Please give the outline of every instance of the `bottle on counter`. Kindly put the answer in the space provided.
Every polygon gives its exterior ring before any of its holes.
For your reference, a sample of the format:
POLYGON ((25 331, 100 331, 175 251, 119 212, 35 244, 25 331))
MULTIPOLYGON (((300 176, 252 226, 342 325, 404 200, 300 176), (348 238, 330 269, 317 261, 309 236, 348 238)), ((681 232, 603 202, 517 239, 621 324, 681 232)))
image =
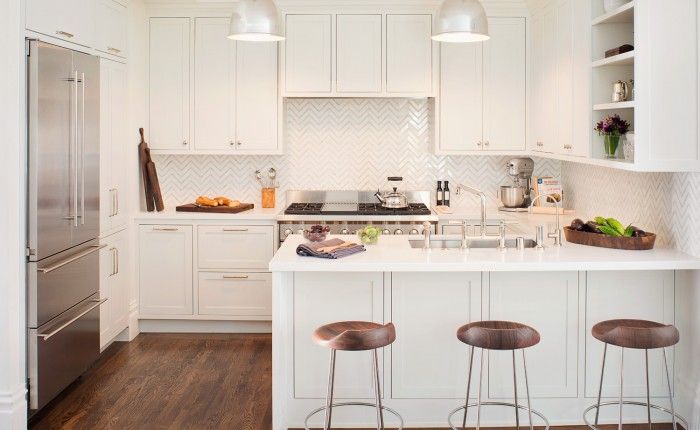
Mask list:
POLYGON ((444 181, 445 184, 443 192, 443 205, 449 207, 450 205, 450 198, 449 181, 444 181))
POLYGON ((442 181, 437 181, 436 198, 436 205, 439 206, 443 205, 443 196, 442 181))

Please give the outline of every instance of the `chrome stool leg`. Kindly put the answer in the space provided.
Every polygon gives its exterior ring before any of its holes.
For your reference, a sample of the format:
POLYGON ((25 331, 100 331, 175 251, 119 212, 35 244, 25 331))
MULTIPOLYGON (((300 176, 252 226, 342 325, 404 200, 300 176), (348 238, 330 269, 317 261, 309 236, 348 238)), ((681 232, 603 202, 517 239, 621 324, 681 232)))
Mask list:
POLYGON ((335 366, 336 350, 331 349, 330 358, 329 372, 328 387, 326 403, 325 417, 324 422, 324 430, 330 430, 331 428, 332 415, 333 397, 335 366))
POLYGON ((468 375, 467 388, 465 403, 463 420, 462 424, 462 428, 466 429, 466 422, 469 403, 470 389, 471 380, 472 376, 472 372, 474 353, 474 347, 472 346, 470 351, 468 375))
POLYGON ((520 430, 519 412, 518 403, 517 381, 516 370, 515 350, 513 350, 512 353, 513 375, 514 389, 515 416, 516 420, 516 430, 520 430))
POLYGON ((484 354, 484 350, 482 347, 480 357, 480 362, 479 383, 477 401, 478 404, 477 409, 477 415, 476 430, 480 430, 481 409, 482 403, 481 397, 482 395, 482 382, 483 376, 484 354))
POLYGON ((605 368, 606 356, 608 345, 609 344, 605 343, 604 348, 602 364, 600 381, 597 401, 597 405, 595 419, 595 426, 597 426, 599 421, 599 416, 601 401, 602 390, 603 386, 604 374, 605 368))
POLYGON ((622 430, 623 398, 623 393, 624 371, 624 354, 625 348, 621 348, 620 374, 620 382, 619 405, 619 411, 618 430, 622 430))
POLYGON ((374 370, 375 394, 376 403, 377 423, 377 430, 384 430, 384 422, 382 406, 381 399, 380 382, 379 371, 379 366, 377 350, 374 348, 373 353, 374 370))
POLYGON ((529 387, 525 357, 525 351, 523 348, 522 352, 522 356, 524 369, 525 387, 526 389, 527 405, 529 417, 529 426, 530 430, 533 430, 533 421, 532 416, 533 412, 531 406, 529 387))
POLYGON ((648 349, 645 349, 645 365, 646 387, 647 408, 648 426, 649 430, 652 430, 651 411, 650 391, 649 374, 649 364, 648 349))
POLYGON ((662 348, 664 363, 667 382, 671 409, 672 416, 673 430, 677 430, 677 421, 675 411, 673 396, 673 392, 671 386, 671 382, 666 353, 666 349, 662 348))

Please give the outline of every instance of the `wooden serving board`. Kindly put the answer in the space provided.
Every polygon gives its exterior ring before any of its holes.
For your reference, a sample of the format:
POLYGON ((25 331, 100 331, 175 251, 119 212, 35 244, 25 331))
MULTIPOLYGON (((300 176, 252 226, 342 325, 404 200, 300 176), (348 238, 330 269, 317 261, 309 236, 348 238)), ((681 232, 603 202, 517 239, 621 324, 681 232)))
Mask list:
POLYGON ((628 250, 649 250, 653 249, 656 238, 656 234, 648 233, 642 237, 615 237, 602 234, 577 231, 568 226, 564 228, 564 234, 567 241, 573 243, 590 246, 628 250))
POLYGON ((211 213, 222 213, 233 214, 243 212, 254 208, 254 204, 250 203, 242 203, 235 207, 222 206, 210 207, 204 207, 193 204, 189 204, 181 205, 176 207, 176 211, 183 212, 211 213))

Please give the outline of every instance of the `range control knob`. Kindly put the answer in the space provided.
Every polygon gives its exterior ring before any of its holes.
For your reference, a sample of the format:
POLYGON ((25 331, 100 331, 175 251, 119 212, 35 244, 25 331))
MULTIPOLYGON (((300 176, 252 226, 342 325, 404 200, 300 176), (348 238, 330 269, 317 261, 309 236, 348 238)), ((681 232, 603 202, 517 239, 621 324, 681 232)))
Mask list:
POLYGON ((349 234, 349 230, 344 228, 344 229, 341 230, 340 234, 345 235, 349 234))
POLYGON ((416 229, 412 229, 409 234, 412 235, 418 235, 419 233, 420 232, 416 229))
POLYGON ((351 234, 354 235, 356 235, 358 231, 359 230, 352 230, 351 234))
POLYGON ((285 237, 289 235, 293 234, 293 230, 289 229, 285 229, 283 233, 285 237))
POLYGON ((387 235, 391 234, 391 231, 388 229, 384 229, 382 232, 382 234, 387 235))
POLYGON ((396 229, 394 232, 394 235, 402 235, 403 233, 404 232, 400 229, 396 229))

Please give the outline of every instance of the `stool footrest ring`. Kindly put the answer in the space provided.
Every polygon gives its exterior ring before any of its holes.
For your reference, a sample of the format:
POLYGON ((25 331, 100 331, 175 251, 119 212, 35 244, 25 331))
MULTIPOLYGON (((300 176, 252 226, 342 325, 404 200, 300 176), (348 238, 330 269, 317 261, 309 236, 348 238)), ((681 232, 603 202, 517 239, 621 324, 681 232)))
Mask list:
MULTIPOLYGON (((593 424, 588 420, 587 415, 589 412, 604 406, 619 406, 621 402, 624 405, 630 405, 646 407, 664 412, 672 416, 674 415, 671 410, 661 406, 653 404, 648 404, 643 402, 631 401, 610 401, 606 402, 601 402, 599 405, 595 404, 583 411, 583 419, 588 427, 593 430, 600 430, 597 426, 593 424)), ((681 423, 685 429, 689 428, 687 420, 678 414, 675 414, 676 421, 681 423)))
MULTIPOLYGON (((375 403, 359 402, 343 402, 339 403, 334 403, 330 406, 333 408, 347 406, 363 406, 375 408, 377 407, 375 403)), ((397 411, 385 406, 381 406, 381 410, 388 412, 393 415, 399 420, 400 424, 397 430, 403 430, 404 423, 403 418, 399 415, 397 411)), ((304 422, 304 426, 305 430, 310 430, 308 424, 309 419, 320 412, 325 411, 328 407, 324 406, 312 411, 307 415, 304 422)))
MULTIPOLYGON (((480 406, 501 406, 513 408, 517 407, 518 409, 523 411, 530 412, 534 415, 538 416, 545 424, 544 430, 549 430, 550 427, 549 422, 545 416, 541 413, 533 409, 529 409, 529 408, 523 405, 517 405, 513 403, 499 402, 482 402, 480 406)), ((455 427, 452 422, 452 418, 456 413, 465 409, 465 406, 460 406, 449 413, 448 418, 448 424, 452 430, 460 430, 462 427, 455 427)), ((466 407, 470 408, 479 406, 479 403, 469 403, 466 407)))

